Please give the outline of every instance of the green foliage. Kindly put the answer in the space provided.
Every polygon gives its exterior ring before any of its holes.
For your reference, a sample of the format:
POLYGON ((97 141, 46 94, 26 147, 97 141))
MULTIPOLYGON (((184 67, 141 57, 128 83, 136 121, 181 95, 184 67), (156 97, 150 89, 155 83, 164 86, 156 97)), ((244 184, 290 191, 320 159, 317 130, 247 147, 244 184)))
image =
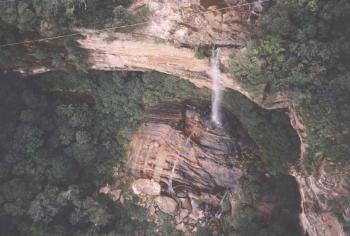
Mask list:
MULTIPOLYGON (((94 29, 111 28, 118 30, 118 26, 130 25, 146 21, 149 13, 148 9, 144 7, 134 14, 130 13, 126 8, 132 1, 102 0, 30 0, 26 1, 16 1, 0 8, 0 45, 38 39, 42 38, 59 36, 72 33, 72 29, 81 27, 94 29)), ((0 69, 9 68, 13 68, 13 62, 16 63, 16 69, 21 68, 27 68, 31 67, 35 64, 59 70, 70 69, 74 68, 86 72, 86 58, 85 51, 79 48, 75 41, 79 35, 72 37, 52 40, 47 42, 42 41, 26 45, 17 45, 9 47, 0 48, 0 69)), ((137 26, 121 28, 119 31, 128 32, 137 26)))
POLYGON ((340 1, 324 0, 326 1, 310 0, 306 1, 294 0, 290 1, 284 0, 277 3, 265 18, 261 20, 261 29, 257 33, 256 38, 242 54, 232 59, 230 70, 247 88, 253 90, 262 85, 267 85, 270 95, 279 92, 288 90, 293 95, 292 99, 299 107, 298 111, 306 128, 306 140, 308 145, 306 163, 308 165, 318 158, 339 161, 348 161, 348 155, 350 148, 348 140, 350 123, 348 118, 350 113, 349 103, 350 99, 349 92, 349 75, 350 67, 348 62, 350 58, 349 42, 350 36, 350 29, 343 23, 350 20, 350 3, 344 0, 340 1))
POLYGON ((194 48, 195 52, 195 57, 199 59, 204 59, 202 58, 210 57, 211 55, 211 51, 210 47, 206 46, 197 46, 194 48))
MULTIPOLYGON (((0 103, 1 119, 0 126, 4 132, 0 134, 0 170, 8 169, 0 174, 0 217, 6 218, 6 224, 0 223, 0 234, 57 235, 134 235, 138 234, 154 235, 153 225, 149 224, 145 210, 136 206, 131 200, 122 205, 114 202, 99 193, 99 189, 112 179, 112 168, 125 159, 125 148, 137 126, 142 119, 145 108, 163 101, 173 101, 193 98, 210 100, 209 90, 197 88, 189 82, 170 76, 153 72, 147 73, 127 72, 107 72, 89 71, 89 73, 63 72, 48 73, 24 79, 17 78, 17 74, 5 74, 0 77, 0 103)), ((258 107, 238 93, 225 94, 225 103, 241 121, 258 146, 263 160, 270 172, 285 172, 288 163, 295 160, 298 143, 285 115, 279 112, 268 112, 258 107)), ((249 210, 242 210, 242 218, 229 223, 230 227, 236 226, 239 232, 250 232, 262 230, 270 232, 264 224, 257 220, 256 214, 249 215, 249 210), (250 220, 251 227, 243 226, 249 224, 243 219, 250 220)), ((250 204, 255 204, 266 190, 261 188, 251 179, 245 186, 245 195, 250 204)), ((160 229, 162 235, 179 235, 172 224, 165 222, 160 229)), ((199 233, 206 235, 206 229, 201 229, 199 233)))
MULTIPOLYGON (((125 7, 130 4, 130 1, 124 1, 106 0, 102 1, 94 0, 31 0, 26 2, 21 1, 17 3, 10 4, 6 7, 0 9, 0 18, 4 23, 15 27, 21 32, 35 32, 45 36, 51 36, 55 33, 61 32, 73 27, 77 27, 81 26, 94 28, 95 27, 106 27, 110 24, 117 23, 126 23, 131 20, 136 20, 138 17, 128 13, 125 7)), ((145 15, 144 11, 141 15, 145 15)))
POLYGON ((297 184, 293 177, 286 175, 279 175, 275 177, 268 177, 262 176, 256 170, 250 172, 248 178, 243 181, 240 193, 233 197, 236 203, 233 215, 224 215, 223 226, 224 235, 239 235, 280 236, 293 236, 302 235, 298 217, 301 211, 300 206, 300 195, 298 191, 297 184))
POLYGON ((249 135, 255 142, 259 150, 258 156, 259 155, 266 166, 268 172, 273 175, 276 175, 280 173, 286 173, 290 164, 295 164, 299 157, 300 142, 299 141, 296 133, 291 126, 289 119, 282 111, 267 111, 261 108, 237 92, 231 91, 225 94, 224 99, 225 104, 232 110, 237 118, 242 122, 243 126, 247 131, 249 135))
MULTIPOLYGON (((125 147, 137 125, 143 117, 144 107, 165 100, 181 100, 195 96, 199 97, 207 95, 187 82, 155 73, 141 74, 143 73, 103 72, 92 71, 86 74, 58 72, 44 74, 28 79, 18 78, 17 74, 2 74, 0 78, 0 109, 2 113, 0 125, 3 131, 0 136, 0 235, 100 235, 105 233, 127 235, 133 235, 137 232, 152 235, 153 225, 148 224, 146 211, 131 202, 120 205, 99 194, 99 189, 112 179, 113 168, 125 159, 125 147), (1 223, 2 218, 6 218, 6 224, 1 223)), ((167 225, 162 230, 169 233, 176 234, 174 227, 167 225)))

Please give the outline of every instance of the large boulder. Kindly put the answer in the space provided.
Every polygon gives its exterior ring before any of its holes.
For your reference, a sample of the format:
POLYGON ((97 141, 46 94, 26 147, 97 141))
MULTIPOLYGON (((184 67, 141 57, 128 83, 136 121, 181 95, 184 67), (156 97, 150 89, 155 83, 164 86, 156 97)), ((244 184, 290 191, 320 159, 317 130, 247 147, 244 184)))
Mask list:
POLYGON ((169 197, 165 196, 159 196, 155 198, 155 202, 162 212, 166 213, 171 215, 174 214, 177 208, 177 202, 173 199, 169 197))
POLYGON ((155 196, 160 194, 161 190, 160 184, 149 179, 138 179, 132 183, 132 188, 133 192, 137 195, 142 194, 151 195, 155 196))

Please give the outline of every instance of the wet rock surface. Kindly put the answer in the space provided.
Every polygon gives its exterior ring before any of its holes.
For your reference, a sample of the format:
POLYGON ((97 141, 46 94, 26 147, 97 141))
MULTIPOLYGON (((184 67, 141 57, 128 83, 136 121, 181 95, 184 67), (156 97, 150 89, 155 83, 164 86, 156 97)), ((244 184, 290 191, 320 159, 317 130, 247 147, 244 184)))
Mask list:
POLYGON ((155 206, 163 212, 174 216, 179 228, 184 228, 182 224, 186 225, 220 216, 223 210, 222 204, 227 192, 234 191, 240 179, 245 174, 239 167, 239 161, 243 158, 256 158, 255 146, 242 128, 238 120, 231 114, 226 111, 223 127, 215 127, 207 120, 208 114, 204 104, 196 104, 192 102, 182 103, 164 103, 147 110, 147 116, 132 139, 129 150, 128 159, 128 166, 136 181, 131 185, 135 194, 143 193, 147 200, 153 202, 152 210, 155 206), (160 188, 160 195, 153 199, 148 198, 156 191, 150 191, 146 184, 140 182, 159 184, 160 188))

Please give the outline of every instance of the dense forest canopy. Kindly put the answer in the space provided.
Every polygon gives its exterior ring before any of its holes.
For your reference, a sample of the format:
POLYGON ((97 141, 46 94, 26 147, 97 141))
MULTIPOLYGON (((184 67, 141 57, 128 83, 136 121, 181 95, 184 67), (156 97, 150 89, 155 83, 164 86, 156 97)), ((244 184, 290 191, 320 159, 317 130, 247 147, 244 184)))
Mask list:
MULTIPOLYGON (((163 101, 183 100, 189 98, 209 100, 208 90, 198 89, 186 81, 157 73, 115 72, 88 71, 90 73, 52 72, 28 78, 24 78, 14 73, 1 74, 0 83, 0 109, 1 113, 0 160, 0 207, 0 234, 59 235, 99 235, 134 234, 140 232, 152 235, 155 229, 154 225, 148 222, 146 210, 135 205, 135 196, 130 194, 126 182, 122 182, 123 195, 128 196, 124 204, 117 203, 99 192, 100 188, 113 181, 113 168, 120 166, 125 169, 124 165, 126 148, 130 138, 143 116, 145 107, 151 106, 163 101)), ((232 219, 229 215, 223 219, 223 232, 235 231, 248 235, 260 232, 270 235, 278 235, 283 231, 285 236, 292 232, 298 232, 297 223, 290 217, 298 213, 298 194, 293 180, 284 174, 288 165, 296 160, 298 152, 298 142, 286 116, 279 112, 268 113, 237 93, 229 93, 226 100, 233 102, 227 104, 242 121, 244 126, 260 147, 262 160, 246 167, 250 177, 243 181, 244 190, 242 194, 244 201, 240 203, 238 213, 232 219), (278 206, 274 211, 269 224, 265 223, 252 207, 264 196, 288 191, 289 194, 280 196, 278 206), (266 168, 275 177, 270 177, 262 186, 259 182, 266 168), (267 135, 275 138, 269 140, 263 139, 267 135), (293 224, 287 224, 288 220, 293 220, 293 224)), ((169 223, 160 228, 163 235, 177 235, 174 226, 170 223, 172 218, 165 215, 164 217, 169 223)), ((203 229, 198 232, 209 233, 209 229, 203 229)))
POLYGON ((240 56, 233 59, 231 66, 231 71, 247 88, 254 90, 261 85, 266 85, 268 93, 288 92, 292 96, 292 100, 296 103, 306 129, 306 140, 309 147, 304 164, 312 168, 310 164, 314 161, 326 159, 334 161, 348 161, 350 151, 349 136, 350 122, 349 118, 350 112, 350 29, 347 24, 350 20, 350 2, 345 0, 334 1, 330 0, 282 0, 277 3, 261 21, 261 26, 246 51, 240 56))
POLYGON ((126 9, 133 1, 125 0, 32 0, 28 1, 13 1, 0 4, 0 48, 0 69, 10 68, 13 63, 24 68, 39 66, 44 66, 61 70, 66 68, 71 69, 85 70, 84 52, 81 51, 75 41, 80 37, 74 30, 78 28, 101 29, 110 28, 124 32, 129 31, 136 27, 115 28, 119 26, 131 25, 145 21, 148 15, 148 8, 140 8, 135 14, 131 13, 126 9), (58 38, 54 40, 34 42, 29 44, 22 44, 11 46, 5 45, 20 42, 60 36, 75 33, 73 36, 69 37, 58 38))
MULTIPOLYGON (((0 47, 0 235, 132 235, 137 234, 154 235, 155 225, 149 222, 146 210, 135 205, 136 196, 130 194, 125 182, 121 183, 123 191, 128 197, 122 205, 99 193, 100 188, 113 180, 112 175, 114 166, 124 166, 126 147, 132 134, 143 117, 146 107, 165 101, 183 100, 190 98, 210 100, 209 90, 196 88, 191 84, 178 78, 157 73, 89 71, 86 62, 87 52, 79 48, 76 42, 79 36, 47 42, 39 42, 11 47, 0 47), (11 71, 13 65, 25 68, 45 65, 58 71, 25 78, 11 71)), ((344 163, 348 161, 350 150, 350 81, 350 29, 347 24, 350 20, 350 3, 346 0, 279 0, 259 22, 259 27, 248 47, 232 60, 230 72, 253 93, 263 85, 268 95, 287 93, 295 104, 305 126, 308 149, 301 167, 317 171, 315 163, 321 160, 330 160, 344 163)), ((266 111, 236 92, 226 91, 223 104, 236 115, 259 149, 260 160, 245 166, 248 177, 242 181, 242 201, 238 204, 235 216, 225 215, 222 220, 222 234, 243 235, 296 235, 300 233, 295 216, 300 212, 300 198, 295 180, 286 174, 290 165, 295 165, 299 157, 300 143, 284 111, 266 111), (277 199, 276 208, 267 220, 260 216, 255 208, 261 198, 272 195, 277 199)), ((0 7, 0 45, 72 33, 76 28, 83 27, 94 29, 132 24, 145 21, 148 11, 144 8, 133 14, 126 10, 132 0, 30 0, 26 1, 14 1, 0 7)), ((169 223, 162 225, 159 233, 165 235, 177 235, 169 216, 163 216, 169 223)), ((199 228, 198 235, 210 235, 209 229, 199 228)))
POLYGON ((86 235, 107 233, 116 234, 126 234, 139 231, 146 232, 153 228, 146 220, 145 209, 135 207, 131 197, 123 206, 114 202, 106 196, 99 193, 99 189, 112 180, 113 169, 125 159, 125 146, 136 125, 143 117, 143 107, 147 104, 154 104, 161 100, 184 98, 192 94, 200 97, 201 93, 188 83, 174 78, 168 79, 158 74, 143 75, 139 73, 105 73, 91 72, 87 74, 48 73, 34 78, 20 79, 17 74, 2 74, 0 81, 1 134, 0 139, 0 193, 0 235, 86 235), (176 86, 182 90, 173 90, 176 86))

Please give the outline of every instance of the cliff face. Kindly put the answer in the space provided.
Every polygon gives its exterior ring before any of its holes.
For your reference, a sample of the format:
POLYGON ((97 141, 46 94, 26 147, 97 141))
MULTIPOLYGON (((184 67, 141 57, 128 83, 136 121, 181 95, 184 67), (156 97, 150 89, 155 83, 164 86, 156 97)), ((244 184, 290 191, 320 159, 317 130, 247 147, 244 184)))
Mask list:
POLYGON ((163 0, 136 0, 129 10, 133 10, 145 5, 150 9, 151 13, 147 26, 135 31, 143 34, 152 35, 166 40, 170 40, 179 43, 193 45, 199 45, 216 43, 217 44, 232 44, 241 45, 249 34, 251 25, 249 24, 251 7, 244 4, 238 7, 230 8, 234 4, 227 0, 163 0))
MULTIPOLYGON (((102 70, 155 70, 187 79, 199 87, 211 87, 211 82, 209 77, 210 63, 208 59, 197 59, 193 50, 180 47, 181 44, 192 45, 218 43, 224 42, 243 46, 249 36, 249 26, 244 8, 222 12, 218 11, 219 5, 210 7, 201 5, 201 1, 190 0, 170 1, 149 0, 147 1, 138 1, 132 6, 131 10, 141 6, 147 4, 151 10, 150 22, 146 27, 136 30, 142 36, 112 33, 90 34, 86 32, 86 38, 79 41, 82 47, 90 51, 90 61, 92 68, 102 70), (173 42, 171 43, 154 40, 154 36, 173 42), (110 42, 105 41, 108 37, 116 39, 110 42)), ((333 163, 322 162, 319 167, 318 175, 309 175, 303 168, 291 167, 290 174, 296 178, 301 195, 301 204, 303 212, 300 216, 301 223, 305 231, 310 235, 319 236, 346 235, 350 232, 346 227, 350 221, 350 211, 349 204, 346 199, 349 193, 346 185, 350 182, 347 168, 341 167, 333 163), (340 213, 341 217, 336 217, 334 212, 340 213)), ((242 88, 240 84, 222 72, 221 79, 223 87, 238 91, 257 103, 267 109, 275 109, 284 108, 288 109, 292 125, 297 132, 301 141, 300 158, 302 163, 307 147, 305 129, 302 120, 298 114, 297 107, 291 100, 289 94, 278 94, 277 96, 265 95, 261 91, 260 96, 254 95, 242 88)), ((221 57, 223 66, 228 66, 229 54, 240 52, 235 49, 223 49, 221 57)))
MULTIPOLYGON (((173 44, 166 42, 158 42, 151 38, 139 38, 131 34, 109 33, 91 34, 91 31, 84 30, 80 32, 85 35, 84 39, 78 40, 81 46, 89 51, 89 64, 92 69, 109 71, 116 70, 157 71, 176 76, 190 81, 198 87, 204 87, 211 88, 210 69, 210 60, 207 58, 200 59, 195 57, 195 52, 190 49, 177 47, 173 44), (115 38, 110 43, 107 38, 115 38)), ((238 83, 226 74, 222 73, 221 78, 222 85, 227 88, 240 91, 245 95, 249 97, 249 93, 245 92, 238 83)), ((228 58, 231 51, 226 48, 220 51, 223 58, 228 58)))
POLYGON ((298 184, 301 197, 301 202, 302 212, 300 215, 300 221, 305 232, 312 236, 344 236, 349 235, 350 212, 349 201, 350 168, 347 166, 341 166, 335 163, 327 161, 319 161, 316 173, 310 175, 302 166, 308 147, 306 139, 307 137, 302 119, 299 115, 297 106, 285 94, 276 97, 268 102, 260 104, 268 109, 288 108, 291 124, 298 134, 301 142, 300 151, 300 166, 294 166, 290 168, 290 173, 296 180, 298 184))
MULTIPOLYGON (((78 41, 82 48, 89 50, 89 64, 92 69, 103 70, 135 70, 142 71, 153 70, 187 79, 199 87, 211 87, 210 72, 210 62, 207 57, 200 59, 196 56, 195 50, 189 48, 200 46, 206 46, 210 54, 210 47, 214 44, 221 46, 220 55, 222 67, 228 68, 231 54, 240 52, 238 48, 244 47, 253 26, 251 17, 254 7, 245 3, 238 5, 227 1, 179 0, 175 1, 165 0, 137 0, 128 10, 133 11, 146 5, 150 11, 149 19, 144 26, 138 28, 129 34, 123 34, 112 32, 106 32, 102 33, 84 29, 79 30, 85 37, 78 41)), ((228 74, 222 73, 221 80, 224 87, 239 91, 253 100, 255 98, 247 92, 234 80, 230 78, 228 74)))
MULTIPOLYGON (((130 34, 121 34, 113 32, 103 33, 97 33, 93 31, 79 30, 86 37, 79 41, 82 47, 89 50, 89 63, 93 69, 104 70, 137 70, 141 71, 154 70, 173 75, 189 80, 199 87, 211 87, 211 82, 209 77, 210 69, 210 62, 208 58, 198 59, 195 55, 194 49, 184 48, 205 45, 209 47, 213 44, 238 47, 244 46, 252 26, 249 22, 249 8, 244 5, 240 7, 228 8, 233 6, 227 1, 177 0, 138 0, 128 9, 132 11, 146 5, 150 11, 150 15, 146 25, 136 29, 130 34)), ((222 73, 221 80, 224 87, 242 91, 238 83, 222 73)), ((227 67, 230 55, 237 50, 230 48, 222 48, 220 57, 223 65, 227 67)))
POLYGON ((349 190, 347 189, 349 184, 348 168, 343 168, 330 163, 323 163, 319 168, 319 174, 316 176, 307 176, 302 172, 292 171, 292 175, 296 178, 301 193, 303 213, 299 216, 304 229, 311 235, 320 235, 331 236, 335 235, 344 236, 349 235, 349 231, 345 226, 349 224, 350 212, 349 203, 347 199, 349 195, 349 190), (335 213, 341 215, 337 217, 335 213), (345 221, 339 220, 344 219, 345 221))
MULTIPOLYGON (((106 33, 99 33, 80 29, 81 33, 87 37, 78 41, 81 46, 89 51, 89 62, 92 69, 103 70, 133 70, 144 71, 153 70, 181 77, 190 81, 199 87, 211 87, 210 75, 210 63, 208 58, 200 59, 196 58, 194 50, 182 46, 218 43, 222 44, 243 46, 249 37, 251 25, 249 16, 252 10, 245 7, 236 8, 224 11, 219 9, 229 6, 229 1, 219 1, 213 5, 203 4, 211 1, 189 0, 138 0, 130 7, 131 11, 147 4, 151 12, 149 21, 146 26, 135 30, 132 34, 106 33)), ((350 183, 349 168, 340 166, 334 163, 323 162, 319 164, 318 173, 310 176, 302 168, 292 167, 290 173, 298 182, 301 195, 303 212, 300 217, 304 230, 310 235, 320 236, 349 235, 350 213, 350 205, 347 199, 350 193, 347 187, 350 183), (333 213, 337 211, 338 217, 333 213)), ((298 133, 301 141, 300 160, 304 160, 304 154, 307 150, 306 135, 302 120, 298 114, 296 105, 292 103, 288 94, 281 94, 273 97, 269 95, 259 97, 250 93, 242 88, 240 84, 222 72, 221 79, 223 87, 238 91, 267 109, 287 108, 293 126, 298 133)), ((227 67, 230 54, 239 53, 237 49, 227 48, 221 50, 221 63, 227 67)), ((42 71, 32 71, 37 74, 42 71)))
MULTIPOLYGON (((208 223, 212 220, 221 216, 223 212, 223 199, 230 198, 228 193, 238 192, 240 179, 244 173, 239 167, 239 161, 243 154, 245 158, 257 158, 250 140, 234 116, 229 113, 225 113, 228 120, 224 123, 225 128, 219 127, 207 127, 208 119, 208 114, 202 114, 198 112, 203 110, 203 106, 195 103, 166 103, 147 109, 145 119, 137 131, 133 136, 129 147, 128 166, 132 174, 136 179, 132 185, 133 192, 139 195, 144 202, 152 203, 148 196, 153 195, 158 195, 155 202, 162 211, 175 216, 177 227, 187 235, 192 235, 188 233, 199 221, 208 223)), ((150 211, 152 207, 148 207, 150 211)))

